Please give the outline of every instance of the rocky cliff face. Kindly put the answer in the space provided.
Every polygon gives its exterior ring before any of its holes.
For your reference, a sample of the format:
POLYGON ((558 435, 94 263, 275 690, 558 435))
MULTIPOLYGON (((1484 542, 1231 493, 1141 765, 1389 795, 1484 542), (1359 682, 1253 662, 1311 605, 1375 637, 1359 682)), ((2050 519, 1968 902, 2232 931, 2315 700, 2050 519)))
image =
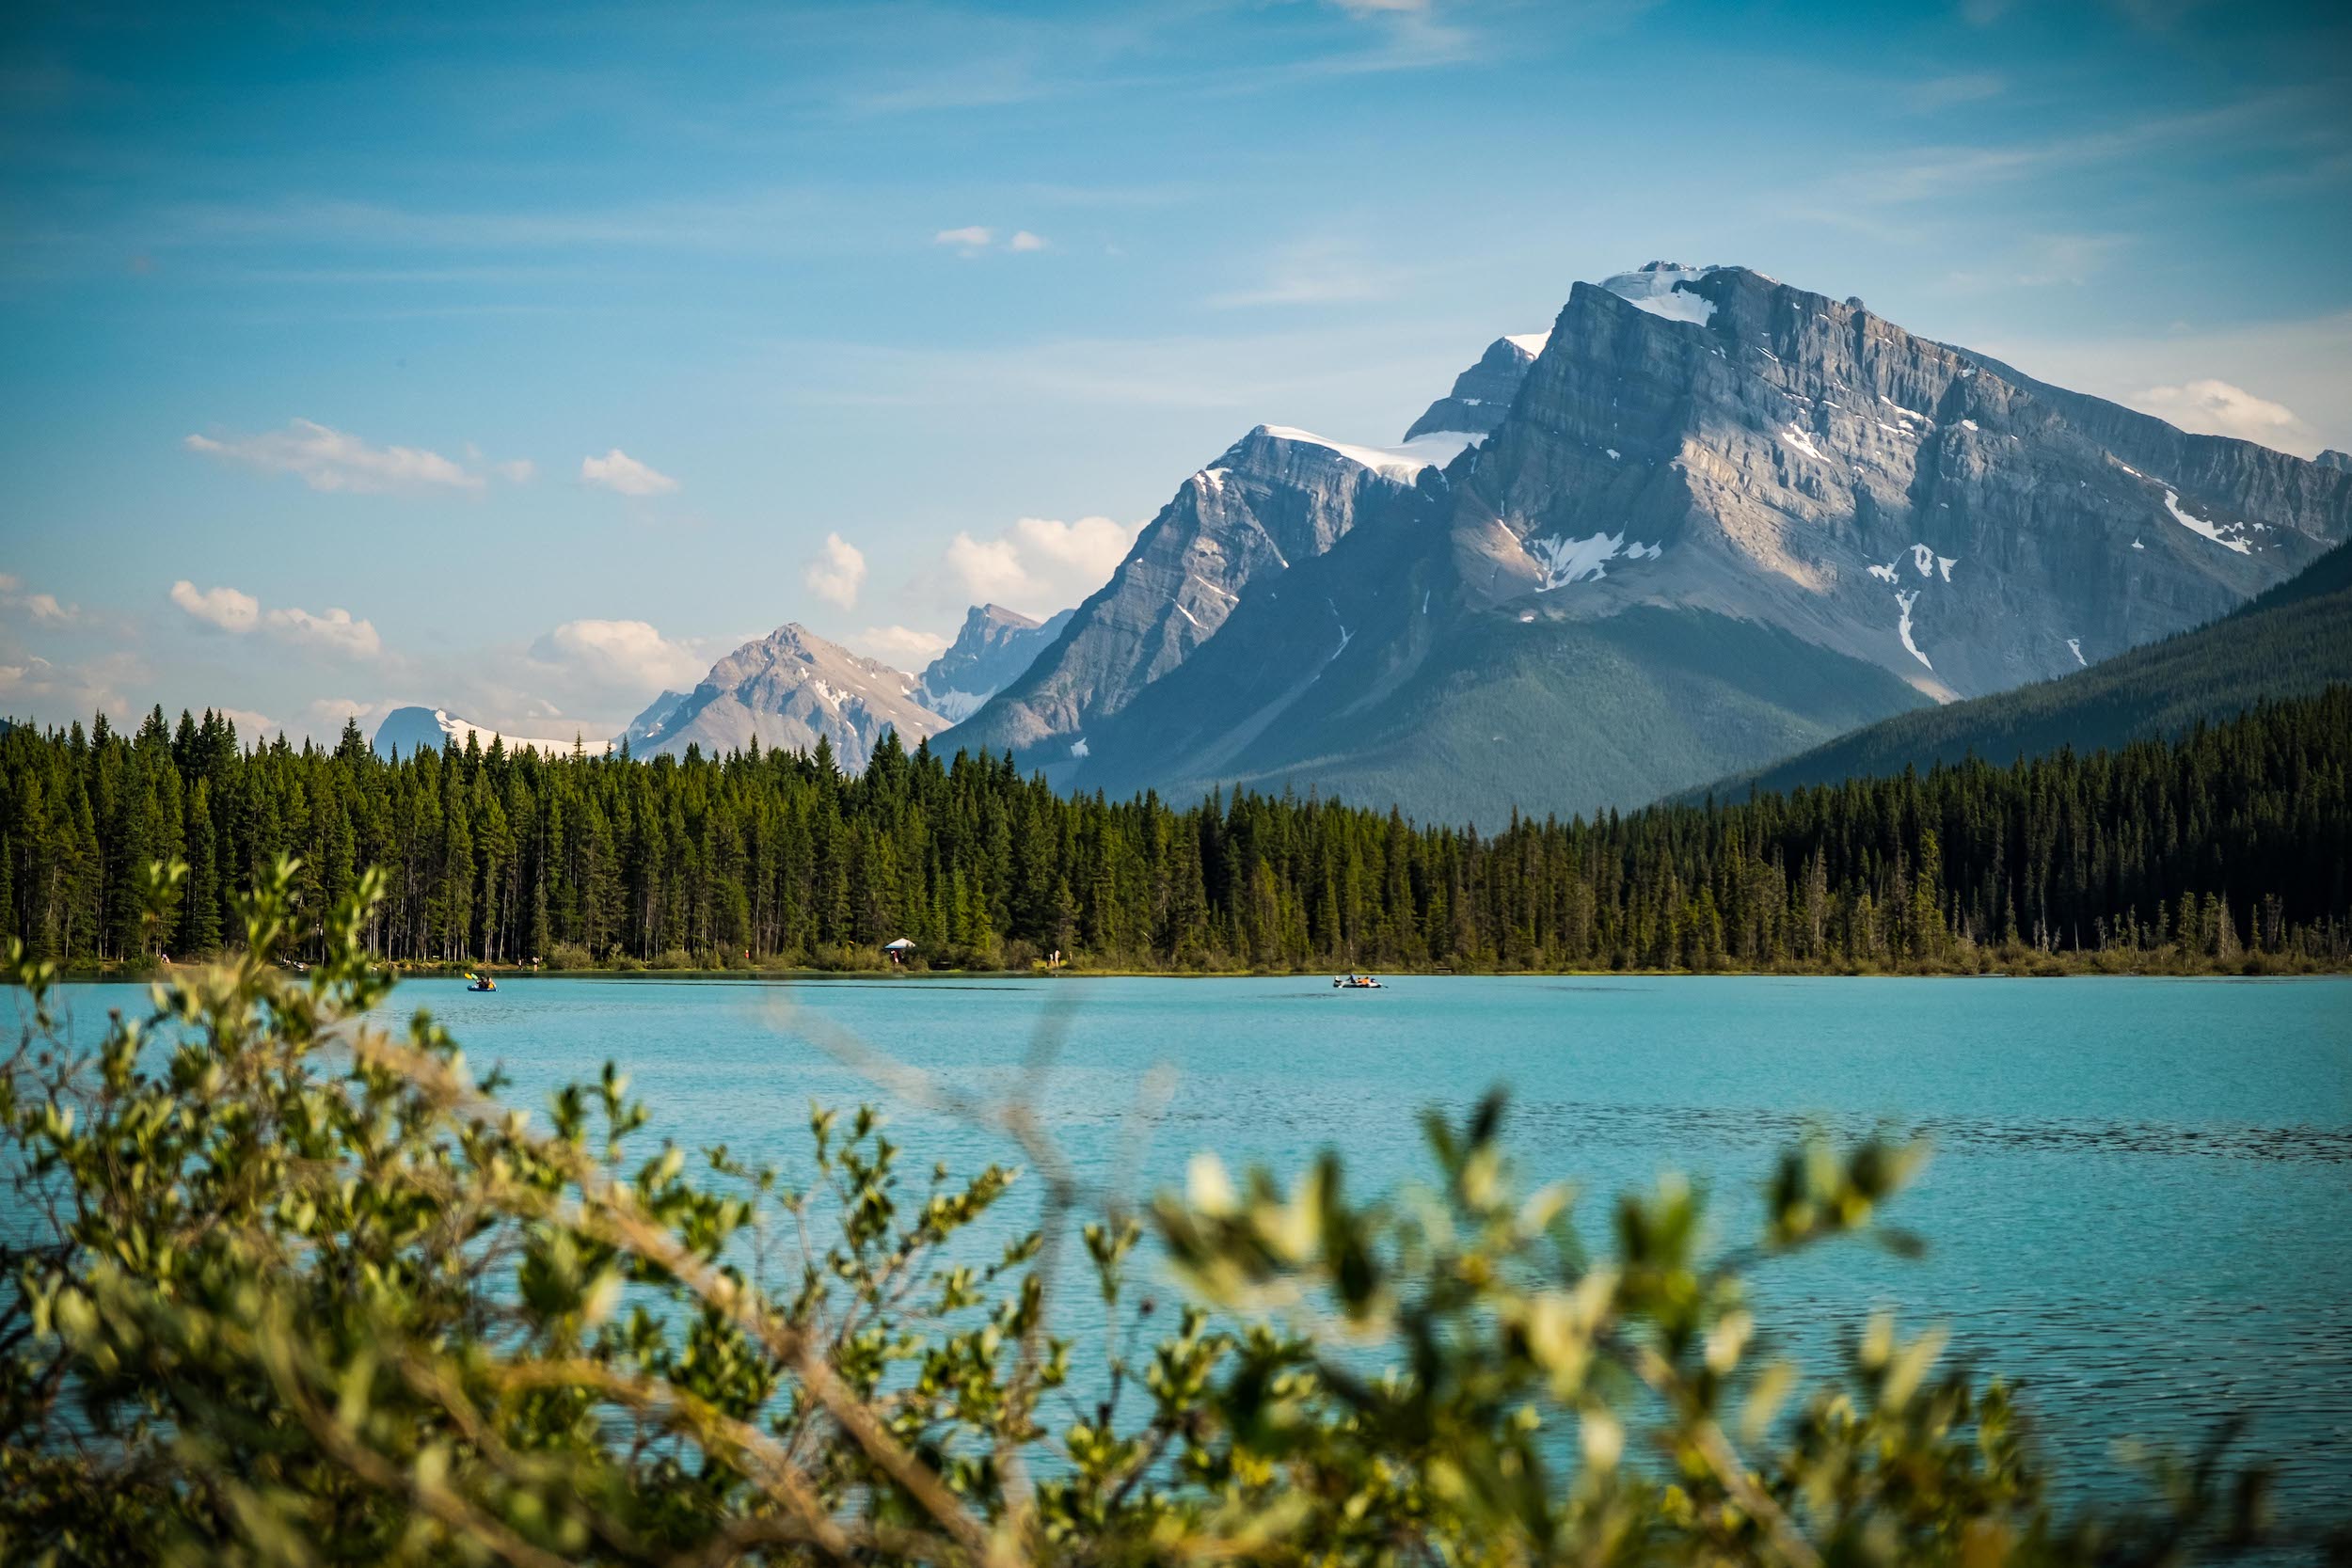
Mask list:
POLYGON ((2352 454, 2337 449, 2328 449, 2322 451, 2315 460, 2318 466, 2336 471, 2352 471, 2352 454))
POLYGON ((1042 623, 1004 607, 990 604, 972 607, 953 643, 923 672, 914 695, 921 705, 953 722, 969 717, 997 691, 1019 677, 1067 625, 1074 612, 1066 609, 1042 623))
POLYGON ((1043 765, 1084 758, 1088 727, 1110 717, 1216 637, 1249 583, 1321 556, 1367 519, 1410 509, 1419 479, 1464 447, 1464 435, 1427 436, 1396 449, 1359 448, 1288 428, 1261 425, 1188 480, 1146 528, 1109 582, 1078 608, 1054 642, 1020 676, 941 741, 945 747, 1012 752, 1025 763, 1043 765))
MULTIPOLYGON (((2045 678, 2207 620, 2294 573, 2352 530, 2352 476, 2240 441, 2187 435, 2146 416, 2039 382, 1988 357, 1918 338, 1867 310, 1739 268, 1658 264, 1575 290, 1503 417, 1483 442, 1354 521, 1325 552, 1232 580, 1216 639, 1193 638, 1186 657, 1123 664, 1120 700, 1092 712, 1085 748, 1056 782, 1120 790, 1151 784, 1179 795, 1214 784, 1319 787, 1441 818, 1629 805, 1775 758, 1903 708, 2045 678)), ((1152 585, 1162 605, 1183 590, 1166 572, 1152 585)))
POLYGON ((1456 569, 1473 597, 1550 617, 1594 618, 1640 603, 1702 608, 1779 626, 1812 643, 1881 665, 1936 699, 1993 691, 2055 674, 2211 618, 2301 568, 2352 527, 2352 484, 2312 464, 2242 441, 2187 435, 2145 415, 2032 380, 1992 359, 1915 337, 1862 308, 1788 287, 1744 268, 1675 269, 1665 291, 1631 300, 1613 289, 1578 284, 1517 405, 1455 486, 1452 520, 1456 569))
POLYGON ((1407 442, 1444 431, 1484 436, 1502 421, 1543 343, 1543 333, 1505 336, 1490 343, 1478 361, 1456 377, 1449 395, 1437 401, 1405 432, 1407 442))
POLYGON ((787 624, 765 639, 746 644, 716 663, 703 682, 681 699, 665 692, 628 729, 633 754, 679 753, 695 744, 708 756, 746 749, 755 738, 763 748, 810 752, 824 737, 843 769, 863 769, 884 731, 895 730, 908 747, 946 727, 946 721, 914 700, 915 678, 787 624))

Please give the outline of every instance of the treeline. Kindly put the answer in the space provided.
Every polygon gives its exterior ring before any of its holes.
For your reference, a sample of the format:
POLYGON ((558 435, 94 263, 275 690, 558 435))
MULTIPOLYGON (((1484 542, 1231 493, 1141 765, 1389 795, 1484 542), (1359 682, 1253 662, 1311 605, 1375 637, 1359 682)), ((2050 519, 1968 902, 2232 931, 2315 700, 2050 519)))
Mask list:
POLYGON ((2164 742, 1997 767, 1981 762, 1740 800, 1477 829, 1429 826, 1327 800, 1241 794, 1181 809, 1155 799, 1062 798, 1001 757, 910 752, 888 739, 861 777, 839 773, 828 750, 638 761, 464 747, 384 761, 348 726, 337 747, 242 746, 226 718, 151 715, 132 734, 94 724, 0 734, 0 940, 20 936, 36 955, 81 964, 199 957, 240 942, 232 897, 281 855, 300 859, 297 901, 313 921, 372 864, 387 868, 390 891, 367 933, 374 956, 396 962, 712 967, 872 964, 882 942, 909 936, 931 966, 1020 967, 1057 950, 1077 964, 1136 968, 1965 968, 2124 957, 2178 967, 2344 965, 2352 954, 2351 689, 2338 688, 2164 742), (151 878, 156 862, 186 864, 176 884, 151 878))

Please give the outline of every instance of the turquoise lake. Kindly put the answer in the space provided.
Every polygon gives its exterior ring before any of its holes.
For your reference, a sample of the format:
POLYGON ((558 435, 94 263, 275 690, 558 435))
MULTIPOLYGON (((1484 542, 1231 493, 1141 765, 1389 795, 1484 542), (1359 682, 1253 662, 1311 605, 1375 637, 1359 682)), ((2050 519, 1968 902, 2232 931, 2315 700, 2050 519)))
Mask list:
MULTIPOLYGON (((2243 1449, 2278 1462, 2287 1513, 2344 1502, 2352 1468, 2352 980, 1664 978, 1400 978, 1383 992, 1343 994, 1310 979, 724 982, 515 980, 475 995, 454 981, 405 984, 389 1013, 427 1006, 450 1025, 477 1067, 503 1063, 523 1103, 617 1059, 655 1113, 647 1134, 795 1165, 804 1150, 807 1105, 889 1098, 809 1037, 821 1024, 974 1095, 1009 1093, 1021 1085, 1043 1023, 1060 1032, 1038 1094, 1048 1126, 1090 1180, 1138 1193, 1174 1182, 1198 1149, 1293 1173, 1319 1148, 1340 1146, 1359 1194, 1425 1174, 1416 1113, 1434 1104, 1458 1113, 1496 1084, 1512 1092, 1506 1134, 1530 1180, 1573 1179, 1587 1239, 1605 1241, 1609 1197, 1673 1169, 1710 1185, 1719 1239, 1753 1234, 1758 1180, 1777 1150, 1813 1123, 1851 1135, 1883 1126, 1930 1136, 1933 1162, 1889 1215, 1929 1241, 1920 1261, 1846 1243, 1770 1266, 1756 1280, 1762 1317, 1810 1370, 1827 1366, 1837 1336, 1888 1307, 1906 1329, 1947 1323, 1953 1354, 2015 1378, 2071 1485, 2104 1493, 2118 1484, 2113 1445, 2129 1436, 2185 1446, 2232 1413, 2253 1421, 2243 1449)), ((896 1106, 892 1123, 913 1155, 969 1167, 1013 1151, 971 1128, 896 1106)), ((76 1011, 129 998, 131 988, 71 988, 76 1011)))

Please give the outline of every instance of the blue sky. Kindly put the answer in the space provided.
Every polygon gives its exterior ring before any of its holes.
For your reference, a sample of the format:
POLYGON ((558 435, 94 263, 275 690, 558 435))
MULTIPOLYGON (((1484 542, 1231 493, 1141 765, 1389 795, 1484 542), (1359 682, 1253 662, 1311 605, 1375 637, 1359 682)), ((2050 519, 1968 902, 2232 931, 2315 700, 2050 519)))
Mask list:
POLYGON ((1184 476, 1261 420, 1389 442, 1493 336, 1545 327, 1571 285, 1655 258, 1749 264, 2071 385, 2305 454, 2352 441, 2352 36, 2340 8, 1965 0, 1950 6, 1179 0, 1158 5, 545 7, 8 8, 0 55, 0 710, 44 720, 215 705, 301 736, 422 701, 528 736, 611 733, 660 686, 689 684, 714 654, 790 618, 911 668, 978 596, 1046 612, 1083 594, 1184 476))

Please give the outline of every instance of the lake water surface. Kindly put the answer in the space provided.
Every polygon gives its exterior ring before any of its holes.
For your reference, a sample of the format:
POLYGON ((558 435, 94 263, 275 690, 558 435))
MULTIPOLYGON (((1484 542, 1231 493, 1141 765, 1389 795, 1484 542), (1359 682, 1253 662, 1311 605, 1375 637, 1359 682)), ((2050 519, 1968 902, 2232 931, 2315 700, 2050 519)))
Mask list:
MULTIPOLYGON (((2074 1482, 2106 1490, 2114 1442, 2130 1435, 2185 1445, 2233 1412, 2253 1418, 2249 1447, 2278 1460, 2289 1513, 2345 1503, 2352 1456, 2352 981, 1406 977, 1377 993, 1340 994, 1323 979, 717 982, 514 980, 480 996, 451 981, 405 984, 392 1012, 427 1006, 451 1025, 477 1066, 503 1062, 526 1102, 615 1058, 654 1110, 650 1133, 797 1164, 811 1099, 847 1105, 880 1092, 810 1039, 820 1022, 974 1093, 1016 1087, 1047 1019, 1063 1032, 1040 1096, 1051 1129, 1090 1177, 1141 1191, 1174 1182, 1196 1149, 1294 1171, 1327 1144, 1343 1148, 1359 1193, 1426 1173, 1415 1117, 1430 1104, 1459 1112, 1495 1084, 1512 1091, 1507 1134, 1531 1180, 1575 1179, 1588 1240, 1605 1241, 1608 1196, 1676 1168, 1711 1184, 1719 1236, 1753 1234, 1757 1182, 1774 1153, 1813 1121, 1853 1135, 1883 1124, 1932 1137, 1934 1161, 1890 1215, 1931 1243, 1918 1262, 1850 1243, 1772 1265, 1757 1283, 1762 1316, 1812 1368, 1874 1307, 1893 1307, 1910 1327, 1947 1323, 1955 1354, 2014 1377, 2074 1482), (1155 1120, 1138 1114, 1158 1083, 1168 1098, 1155 1120)), ((970 1165, 1012 1152, 974 1131, 900 1108, 893 1123, 914 1157, 970 1165)))

